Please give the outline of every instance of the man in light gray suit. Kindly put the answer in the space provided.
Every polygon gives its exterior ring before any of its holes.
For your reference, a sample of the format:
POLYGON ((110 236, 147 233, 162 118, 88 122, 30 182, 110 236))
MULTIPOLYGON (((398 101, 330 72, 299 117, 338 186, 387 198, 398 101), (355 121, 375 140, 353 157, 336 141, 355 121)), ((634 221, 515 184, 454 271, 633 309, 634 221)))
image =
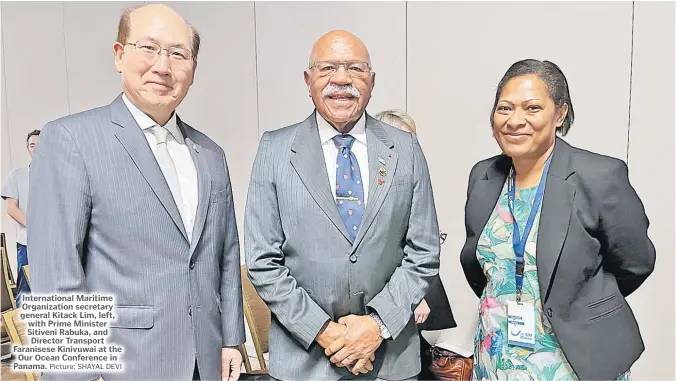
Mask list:
POLYGON ((31 171, 28 243, 31 248, 32 285, 36 293, 104 293, 116 297, 115 319, 109 326, 109 341, 124 347, 122 373, 45 374, 45 379, 93 379, 100 375, 106 380, 237 380, 242 359, 237 348, 245 339, 242 311, 239 248, 230 180, 223 150, 206 136, 180 120, 175 111, 193 82, 200 35, 176 13, 166 6, 155 4, 124 11, 113 49, 124 92, 109 105, 49 122, 44 129, 31 171))
POLYGON ((354 378, 374 378, 392 380, 415 378, 420 371, 419 340, 412 312, 424 296, 431 280, 438 273, 440 244, 436 214, 427 164, 415 136, 375 120, 365 112, 375 80, 368 51, 357 37, 346 31, 333 31, 321 37, 314 45, 305 79, 316 109, 304 122, 263 134, 253 167, 245 213, 245 251, 249 277, 273 314, 270 336, 270 375, 285 380, 332 380, 354 378))

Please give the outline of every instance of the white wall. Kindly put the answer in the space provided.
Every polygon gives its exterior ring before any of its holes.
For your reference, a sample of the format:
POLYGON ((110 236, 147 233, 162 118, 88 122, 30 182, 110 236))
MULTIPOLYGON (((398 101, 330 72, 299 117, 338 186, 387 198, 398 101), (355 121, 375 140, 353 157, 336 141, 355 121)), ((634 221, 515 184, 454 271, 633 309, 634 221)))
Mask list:
POLYGON ((373 114, 385 108, 406 108, 406 3, 402 2, 256 2, 256 13, 257 59, 260 132, 280 128, 301 121, 310 115, 314 107, 303 79, 303 73, 308 67, 311 47, 318 37, 332 29, 346 29, 359 36, 369 48, 373 65, 376 70, 376 84, 368 110, 373 114))
POLYGON ((674 379, 673 367, 676 356, 673 345, 674 331, 674 230, 674 107, 675 103, 674 88, 674 2, 652 3, 636 2, 635 9, 631 117, 628 146, 629 179, 641 197, 650 221, 649 235, 655 245, 657 253, 656 269, 652 276, 628 299, 637 317, 646 347, 646 351, 633 369, 636 379, 654 380, 659 379, 674 379))
POLYGON ((186 98, 179 108, 179 115, 189 124, 205 133, 220 145, 226 153, 231 179, 240 241, 243 248, 243 220, 249 176, 258 145, 256 69, 254 6, 253 2, 213 2, 191 3, 186 2, 169 4, 200 30, 202 40, 195 82, 186 98))
MULTIPOLYGON (((3 164, 0 176, 3 182, 10 169, 27 165, 30 159, 26 149, 26 136, 30 131, 40 128, 48 121, 69 113, 68 85, 64 44, 63 7, 62 2, 38 3, 4 3, 0 4, 3 50, 2 63, 4 91, 2 95, 7 108, 3 112, 2 122, 6 123, 2 128, 3 151, 8 148, 11 167, 3 164)), ((11 218, 7 216, 4 201, 2 211, 2 231, 7 233, 8 252, 13 270, 16 271, 16 228, 11 218)), ((3 153, 3 163, 6 157, 3 153)))
MULTIPOLYGON (((174 2, 169 4, 199 29, 203 39, 195 83, 178 112, 185 121, 209 135, 225 149, 230 165, 238 224, 241 230, 250 170, 261 133, 303 120, 313 109, 303 79, 312 43, 322 34, 332 29, 348 29, 363 39, 370 51, 376 76, 376 86, 368 110, 372 115, 386 108, 405 108, 415 119, 431 171, 440 225, 449 236, 442 250, 441 274, 460 326, 441 335, 441 339, 472 347, 477 301, 464 280, 457 256, 464 241, 463 217, 467 177, 472 164, 499 151, 491 137, 488 119, 497 82, 512 63, 523 58, 547 59, 557 63, 568 77, 577 119, 567 140, 578 146, 628 161, 631 180, 644 202, 651 223, 650 234, 659 252, 656 272, 629 301, 639 321, 647 349, 632 369, 634 380, 674 379, 673 364, 674 310, 674 216, 674 114, 674 3, 588 2, 466 2, 174 2)), ((120 10, 136 2, 1 2, 0 9, 2 28, 0 179, 12 168, 28 164, 24 137, 30 131, 58 117, 108 103, 120 92, 119 75, 114 68, 112 50, 120 10)), ((11 259, 15 262, 14 250, 15 228, 2 205, 1 231, 7 233, 11 259)))

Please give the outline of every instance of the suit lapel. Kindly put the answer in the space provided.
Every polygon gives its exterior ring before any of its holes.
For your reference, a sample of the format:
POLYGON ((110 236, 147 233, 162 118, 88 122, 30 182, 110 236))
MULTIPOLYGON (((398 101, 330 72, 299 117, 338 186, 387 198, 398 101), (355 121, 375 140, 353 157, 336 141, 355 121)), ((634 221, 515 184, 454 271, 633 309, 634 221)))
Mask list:
POLYGON ((468 199, 466 209, 467 213, 466 218, 468 223, 477 240, 493 211, 503 188, 511 165, 511 161, 507 156, 502 156, 488 167, 484 175, 477 180, 472 189, 468 199))
POLYGON ((315 113, 313 113, 310 117, 300 124, 293 143, 291 149, 294 153, 291 158, 291 164, 297 173, 307 190, 322 210, 343 235, 347 240, 351 241, 337 208, 330 188, 328 176, 318 130, 315 113))
MULTIPOLYGON (((575 195, 575 187, 566 181, 573 172, 569 167, 570 147, 563 139, 557 138, 543 198, 536 248, 536 256, 538 277, 541 297, 545 303, 550 293, 552 280, 558 263, 567 234, 575 195)), ((511 158, 502 156, 486 169, 486 174, 475 183, 467 202, 467 222, 477 241, 494 208, 502 190, 511 166, 511 158)))
POLYGON ((204 151, 200 145, 195 142, 192 128, 186 125, 177 116, 177 123, 180 130, 185 138, 185 143, 190 153, 196 168, 198 184, 198 204, 192 233, 190 252, 190 256, 192 256, 201 236, 205 223, 210 200, 211 184, 211 177, 208 165, 206 155, 199 151, 204 151))
POLYGON ((397 152, 393 149, 394 145, 388 134, 366 113, 366 124, 367 146, 369 172, 369 183, 368 198, 366 207, 358 233, 353 244, 352 252, 354 252, 361 241, 372 224, 383 203, 389 189, 396 170, 398 158, 397 152), (386 172, 381 174, 381 167, 386 172))
POLYGON ((110 106, 111 112, 111 121, 121 127, 114 132, 117 138, 128 153, 144 178, 160 201, 163 206, 185 239, 188 239, 180 214, 168 185, 142 131, 127 108, 120 94, 110 106))
POLYGON ((561 254, 563 245, 567 235, 572 211, 575 192, 575 186, 566 182, 573 172, 569 166, 569 152, 570 146, 562 140, 557 137, 544 193, 536 248, 536 256, 538 276, 541 296, 546 304, 551 288, 552 279, 561 254))

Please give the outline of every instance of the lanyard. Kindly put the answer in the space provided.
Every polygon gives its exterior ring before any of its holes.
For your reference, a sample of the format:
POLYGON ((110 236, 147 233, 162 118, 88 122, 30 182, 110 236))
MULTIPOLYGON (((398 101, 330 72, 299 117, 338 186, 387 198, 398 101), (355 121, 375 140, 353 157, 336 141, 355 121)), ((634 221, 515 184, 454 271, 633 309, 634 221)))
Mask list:
POLYGON ((510 171, 508 186, 508 206, 513 218, 513 226, 512 243, 516 258, 515 276, 517 296, 517 302, 520 302, 523 284, 524 266, 524 257, 525 249, 528 237, 543 197, 546 179, 551 161, 551 154, 545 164, 528 219, 524 229, 523 236, 521 236, 519 230, 516 218, 514 214, 515 186, 515 178, 516 174, 513 165, 510 171))

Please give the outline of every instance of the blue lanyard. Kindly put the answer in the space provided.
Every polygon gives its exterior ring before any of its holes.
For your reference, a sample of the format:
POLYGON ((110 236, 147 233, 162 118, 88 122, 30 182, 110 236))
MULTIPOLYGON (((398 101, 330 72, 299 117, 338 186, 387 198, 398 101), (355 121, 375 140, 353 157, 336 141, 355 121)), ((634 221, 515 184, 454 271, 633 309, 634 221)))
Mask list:
POLYGON ((520 234, 516 218, 514 214, 515 186, 515 178, 516 174, 514 168, 511 167, 508 184, 508 206, 513 219, 513 228, 512 241, 516 259, 515 277, 517 296, 517 301, 520 302, 523 284, 524 266, 524 257, 525 249, 528 237, 543 197, 546 180, 551 160, 551 154, 545 164, 544 168, 536 193, 532 208, 523 232, 523 238, 520 234))

